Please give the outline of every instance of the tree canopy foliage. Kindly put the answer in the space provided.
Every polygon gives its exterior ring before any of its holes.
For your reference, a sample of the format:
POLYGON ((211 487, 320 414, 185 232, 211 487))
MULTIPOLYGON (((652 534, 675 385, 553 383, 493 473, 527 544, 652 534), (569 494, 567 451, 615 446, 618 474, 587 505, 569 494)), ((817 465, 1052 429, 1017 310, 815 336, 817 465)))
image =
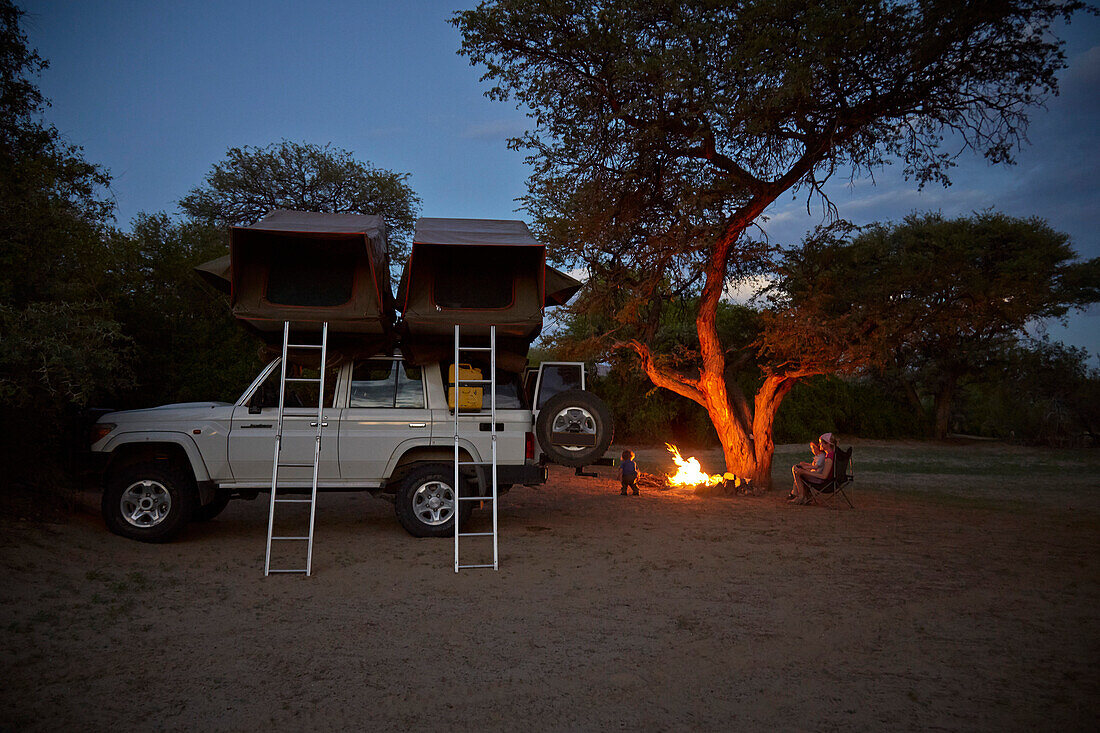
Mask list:
POLYGON ((203 185, 194 189, 180 201, 181 210, 197 221, 222 225, 245 225, 255 223, 270 211, 277 208, 332 213, 346 212, 382 216, 389 228, 393 263, 403 263, 422 202, 407 182, 410 174, 381 169, 355 159, 351 152, 330 146, 284 141, 263 147, 235 147, 228 150, 224 160, 214 164, 203 185))
POLYGON ((106 389, 125 382, 129 372, 119 355, 126 342, 107 306, 103 288, 108 252, 103 239, 110 226, 112 204, 105 191, 110 179, 106 172, 85 160, 80 149, 66 143, 56 128, 41 121, 48 104, 33 80, 48 64, 32 49, 20 27, 22 12, 7 0, 0 0, 0 212, 0 373, 0 401, 5 413, 34 405, 51 415, 72 403, 83 404, 106 389))
POLYGON ((1090 357, 1084 350, 1046 341, 1024 341, 1002 352, 999 368, 984 379, 970 379, 960 390, 960 406, 953 411, 951 422, 967 433, 1056 446, 1096 446, 1100 436, 1100 369, 1089 366, 1090 357))
POLYGON ((728 470, 765 481, 770 467, 775 410, 795 380, 829 367, 824 363, 810 370, 787 361, 763 366, 768 374, 754 400, 728 391, 723 379, 726 350, 715 327, 718 304, 732 282, 753 276, 769 247, 747 235, 762 213, 785 191, 823 196, 821 185, 837 172, 856 176, 896 160, 917 183, 946 182, 959 149, 972 149, 995 163, 1010 161, 1025 132, 1030 110, 1057 89, 1056 74, 1066 63, 1053 27, 1083 6, 1075 0, 950 1, 832 0, 820 3, 756 1, 717 3, 706 0, 497 0, 454 15, 463 38, 462 53, 485 68, 493 99, 513 99, 530 110, 536 128, 512 144, 528 151, 535 167, 526 204, 561 259, 583 261, 592 273, 620 286, 628 301, 616 311, 620 324, 656 323, 669 298, 694 297, 699 348, 691 368, 670 366, 646 339, 627 339, 652 382, 706 406, 722 443, 728 470))
POLYGON ((174 402, 217 400, 234 401, 261 365, 259 340, 239 326, 225 298, 195 276, 194 265, 224 255, 227 235, 219 226, 192 221, 174 222, 165 213, 137 215, 127 232, 114 232, 111 241, 114 262, 112 290, 113 313, 123 331, 134 339, 129 358, 135 374, 133 387, 116 396, 115 408, 135 408, 174 402))
MULTIPOLYGON (((784 252, 777 297, 781 317, 772 317, 769 337, 793 352, 792 338, 803 340, 801 324, 812 324, 848 346, 857 345, 866 361, 891 367, 916 407, 922 405, 922 394, 930 394, 934 403, 934 437, 945 437, 960 381, 983 373, 1024 335, 1026 327, 1046 318, 1061 318, 1071 309, 1100 300, 1100 259, 1079 262, 1066 236, 1039 219, 1019 219, 987 211, 970 217, 947 219, 938 214, 910 215, 901 224, 874 224, 852 237, 810 236, 801 247, 784 252)), ((857 367, 865 362, 853 359, 849 363, 857 367)))
POLYGON ((175 400, 232 396, 230 384, 250 378, 255 369, 255 344, 235 325, 226 305, 209 296, 190 268, 225 251, 224 231, 197 223, 171 224, 164 215, 137 217, 129 234, 113 227, 114 204, 108 192, 110 177, 43 119, 49 107, 35 81, 47 63, 29 46, 21 27, 22 12, 7 0, 0 0, 0 212, 0 362, 0 422, 17 426, 0 443, 0 459, 9 481, 43 486, 56 482, 67 457, 86 447, 84 408, 142 406, 175 400))

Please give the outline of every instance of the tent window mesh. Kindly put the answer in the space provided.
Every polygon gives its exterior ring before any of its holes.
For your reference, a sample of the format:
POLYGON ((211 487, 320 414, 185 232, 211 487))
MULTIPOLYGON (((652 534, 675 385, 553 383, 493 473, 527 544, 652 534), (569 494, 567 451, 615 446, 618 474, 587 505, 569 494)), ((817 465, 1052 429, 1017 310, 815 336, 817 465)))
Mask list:
POLYGON ((514 266, 510 259, 496 252, 494 257, 490 257, 481 252, 474 251, 483 248, 450 248, 453 250, 441 253, 435 264, 435 274, 433 292, 434 304, 442 308, 455 309, 502 309, 512 305, 514 285, 514 266))
POLYGON ((343 305, 352 299, 356 261, 355 254, 346 247, 322 247, 297 245, 276 247, 269 259, 268 276, 265 296, 268 302, 279 305, 305 307, 331 307, 343 305))

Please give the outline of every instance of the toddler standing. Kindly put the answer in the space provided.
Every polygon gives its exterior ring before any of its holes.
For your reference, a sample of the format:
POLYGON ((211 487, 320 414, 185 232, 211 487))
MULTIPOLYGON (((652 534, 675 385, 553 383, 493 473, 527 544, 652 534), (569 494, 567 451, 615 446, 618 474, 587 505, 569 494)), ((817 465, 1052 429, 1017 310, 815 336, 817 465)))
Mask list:
POLYGON ((635 496, 639 495, 639 491, 637 482, 638 478, 638 473, 636 465, 634 461, 635 453, 629 449, 622 452, 619 469, 621 484, 621 495, 626 496, 628 487, 632 489, 635 496))

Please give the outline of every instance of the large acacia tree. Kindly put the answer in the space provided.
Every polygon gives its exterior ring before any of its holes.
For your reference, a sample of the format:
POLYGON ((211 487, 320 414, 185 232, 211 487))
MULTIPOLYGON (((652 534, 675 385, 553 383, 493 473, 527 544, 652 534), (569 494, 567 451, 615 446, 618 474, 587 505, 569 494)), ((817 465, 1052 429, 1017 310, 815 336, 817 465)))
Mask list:
POLYGON ((495 0, 455 15, 464 54, 485 68, 493 99, 513 99, 530 110, 535 128, 512 145, 529 151, 534 168, 527 205, 561 258, 583 261, 600 282, 617 283, 615 345, 633 350, 651 381, 705 406, 721 441, 728 471, 766 483, 773 454, 772 428, 779 403, 799 378, 839 368, 842 354, 829 348, 782 354, 762 366, 767 376, 752 400, 724 378, 728 353, 716 330, 717 305, 735 281, 748 276, 769 248, 751 235, 767 208, 785 193, 824 197, 822 185, 837 172, 861 175, 895 159, 915 181, 944 183, 958 150, 968 148, 997 163, 1009 162, 1026 129, 1028 112, 1057 89, 1056 72, 1066 65, 1054 27, 1083 6, 1074 0, 916 0, 826 0, 816 3, 787 0, 495 0), (648 342, 663 302, 679 297, 695 304, 698 349, 690 363, 666 361, 648 342))

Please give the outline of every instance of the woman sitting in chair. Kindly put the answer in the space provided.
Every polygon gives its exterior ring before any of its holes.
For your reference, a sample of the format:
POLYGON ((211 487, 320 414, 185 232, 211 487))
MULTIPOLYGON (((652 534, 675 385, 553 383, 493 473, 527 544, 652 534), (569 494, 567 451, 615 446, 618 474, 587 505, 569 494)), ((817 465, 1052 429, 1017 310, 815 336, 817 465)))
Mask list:
POLYGON ((829 479, 832 474, 835 452, 835 445, 832 433, 826 433, 821 435, 817 444, 821 452, 817 453, 811 463, 802 462, 792 467, 792 472, 794 487, 788 498, 788 502, 801 505, 812 503, 808 483, 819 484, 829 479))

